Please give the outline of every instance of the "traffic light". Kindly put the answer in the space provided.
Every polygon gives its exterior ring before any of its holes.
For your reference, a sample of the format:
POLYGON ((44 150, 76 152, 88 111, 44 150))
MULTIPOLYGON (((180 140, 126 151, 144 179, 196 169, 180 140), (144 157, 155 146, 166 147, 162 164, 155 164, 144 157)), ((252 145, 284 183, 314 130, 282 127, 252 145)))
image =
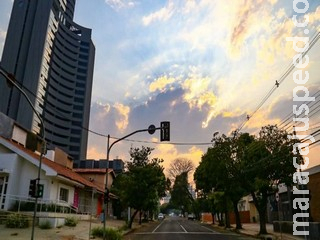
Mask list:
POLYGON ((30 180, 29 191, 29 195, 32 197, 36 197, 37 180, 38 179, 32 179, 30 180))
POLYGON ((170 141, 170 122, 168 121, 162 121, 160 125, 161 129, 160 134, 160 141, 170 141))
POLYGON ((37 184, 37 197, 43 197, 44 187, 44 185, 42 184, 37 184))

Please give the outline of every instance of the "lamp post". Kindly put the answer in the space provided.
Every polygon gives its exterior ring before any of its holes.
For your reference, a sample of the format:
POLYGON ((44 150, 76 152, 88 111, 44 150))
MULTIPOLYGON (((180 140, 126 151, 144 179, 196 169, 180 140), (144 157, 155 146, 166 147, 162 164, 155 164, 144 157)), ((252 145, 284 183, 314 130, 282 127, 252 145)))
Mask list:
MULTIPOLYGON (((124 136, 125 137, 120 138, 115 141, 110 145, 110 135, 107 136, 107 168, 105 190, 105 196, 106 200, 104 202, 104 213, 103 232, 103 240, 106 240, 106 219, 107 215, 108 197, 109 190, 108 187, 108 175, 109 157, 111 148, 117 143, 127 138, 128 137, 140 132, 144 132, 148 130, 149 134, 153 134, 156 130, 165 130, 170 129, 170 124, 169 122, 166 123, 169 123, 165 128, 163 126, 159 127, 155 127, 154 125, 150 125, 148 129, 145 129, 137 130, 129 134, 124 136)), ((170 134, 169 131, 168 134, 170 134)))
POLYGON ((38 197, 38 191, 40 178, 42 161, 43 155, 44 155, 46 151, 45 132, 44 123, 42 118, 35 108, 31 101, 23 89, 17 84, 15 79, 13 75, 8 73, 4 69, 0 67, 0 71, 1 75, 3 75, 9 83, 16 87, 24 96, 31 107, 34 113, 35 113, 39 120, 41 125, 40 131, 41 141, 42 139, 41 150, 39 160, 38 172, 36 182, 36 188, 35 203, 33 217, 32 231, 31 236, 31 240, 35 239, 34 238, 34 233, 36 217, 37 209, 38 197))

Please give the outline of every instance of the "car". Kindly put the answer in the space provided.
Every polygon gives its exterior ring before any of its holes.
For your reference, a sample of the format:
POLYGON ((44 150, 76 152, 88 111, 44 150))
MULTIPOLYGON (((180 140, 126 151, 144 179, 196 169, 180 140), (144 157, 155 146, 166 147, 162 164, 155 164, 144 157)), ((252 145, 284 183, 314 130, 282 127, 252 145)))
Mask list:
POLYGON ((191 214, 188 214, 188 220, 195 220, 195 215, 193 213, 189 213, 191 214))
POLYGON ((158 216, 158 220, 163 220, 164 218, 164 214, 163 213, 159 213, 158 216))

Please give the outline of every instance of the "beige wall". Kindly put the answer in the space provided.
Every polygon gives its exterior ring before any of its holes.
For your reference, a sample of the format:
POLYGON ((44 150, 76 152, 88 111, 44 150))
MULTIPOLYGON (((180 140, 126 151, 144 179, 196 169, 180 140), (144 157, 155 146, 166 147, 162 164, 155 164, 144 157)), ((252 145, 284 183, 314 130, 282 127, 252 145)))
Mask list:
POLYGON ((58 163, 70 169, 74 168, 73 167, 73 162, 71 158, 70 159, 67 153, 66 153, 62 150, 58 148, 55 148, 54 162, 58 163))

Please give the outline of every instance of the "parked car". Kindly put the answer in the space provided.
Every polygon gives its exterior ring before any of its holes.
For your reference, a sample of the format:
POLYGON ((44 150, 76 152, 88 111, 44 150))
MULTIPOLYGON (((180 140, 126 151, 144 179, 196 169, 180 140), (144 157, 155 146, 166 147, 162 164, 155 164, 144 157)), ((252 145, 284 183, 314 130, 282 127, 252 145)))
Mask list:
POLYGON ((163 220, 164 218, 164 214, 163 213, 159 213, 158 216, 158 220, 163 220))
POLYGON ((191 214, 188 214, 188 220, 195 220, 195 215, 193 213, 189 213, 191 214))

